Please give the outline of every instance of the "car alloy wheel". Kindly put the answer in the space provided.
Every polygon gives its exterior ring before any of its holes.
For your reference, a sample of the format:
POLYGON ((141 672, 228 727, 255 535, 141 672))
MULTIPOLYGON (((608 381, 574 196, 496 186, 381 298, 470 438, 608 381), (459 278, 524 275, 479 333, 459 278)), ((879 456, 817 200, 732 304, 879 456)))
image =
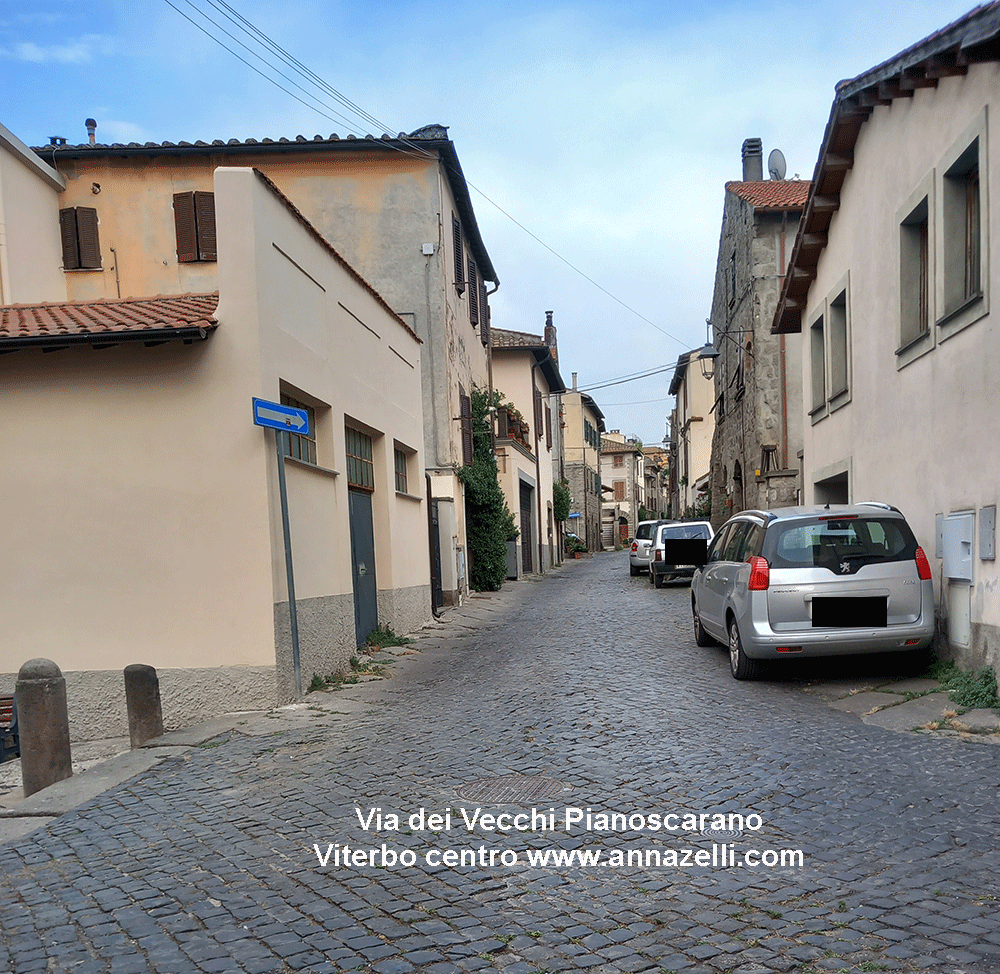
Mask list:
POLYGON ((747 657, 743 649, 738 627, 735 619, 731 619, 729 625, 729 643, 730 665, 733 677, 738 680, 753 680, 757 676, 759 667, 758 662, 747 657))

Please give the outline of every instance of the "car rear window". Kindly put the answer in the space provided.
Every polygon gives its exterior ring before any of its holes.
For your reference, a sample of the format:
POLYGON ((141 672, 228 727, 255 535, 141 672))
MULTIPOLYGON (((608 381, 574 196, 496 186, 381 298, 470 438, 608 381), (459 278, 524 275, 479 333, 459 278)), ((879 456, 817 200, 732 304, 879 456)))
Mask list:
POLYGON ((666 526, 662 528, 661 538, 698 539, 710 540, 710 532, 707 525, 697 524, 692 524, 686 525, 685 524, 666 526))
POLYGON ((635 537, 638 540, 648 540, 651 536, 653 525, 652 523, 642 523, 637 526, 635 537))
POLYGON ((795 522, 786 526, 774 525, 773 552, 770 560, 773 567, 826 567, 836 572, 843 561, 861 562, 866 564, 911 560, 915 557, 916 541, 906 522, 897 518, 855 518, 819 518, 805 522, 795 522))

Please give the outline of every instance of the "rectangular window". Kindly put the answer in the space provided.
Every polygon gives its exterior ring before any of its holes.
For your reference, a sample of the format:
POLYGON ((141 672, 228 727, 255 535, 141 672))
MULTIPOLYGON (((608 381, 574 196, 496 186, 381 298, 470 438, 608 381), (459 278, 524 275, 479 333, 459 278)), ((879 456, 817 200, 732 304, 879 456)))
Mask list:
POLYGON ((929 244, 928 199, 926 195, 900 224, 900 346, 905 347, 929 331, 929 244))
POLYGON ((830 398, 832 399, 848 391, 848 365, 849 361, 847 291, 843 290, 829 304, 830 357, 830 398))
POLYGON ((216 225, 214 201, 214 192, 195 191, 174 194, 173 200, 178 262, 208 262, 217 260, 216 225))
POLYGON ((394 455, 395 481, 395 488, 397 492, 404 493, 408 493, 407 468, 407 457, 406 453, 398 448, 394 448, 394 455))
POLYGON ((286 440, 282 438, 287 445, 285 455, 298 460, 313 464, 317 464, 316 439, 316 421, 314 408, 283 393, 279 397, 282 404, 306 411, 309 417, 309 435, 304 435, 288 431, 286 440))
POLYGON ((551 450, 552 446, 551 405, 548 403, 543 403, 544 413, 545 437, 547 450, 551 450))
POLYGON ((613 482, 614 494, 614 498, 617 502, 625 499, 625 481, 621 480, 617 480, 613 482))
POLYGON ((620 454, 613 454, 612 465, 615 468, 619 468, 624 467, 624 455, 620 454))
POLYGON ((485 283, 480 277, 479 326, 480 324, 480 338, 483 345, 489 348, 490 342, 490 312, 485 283))
POLYGON ((824 328, 824 320, 821 316, 813 322, 810 328, 810 349, 811 371, 812 401, 812 411, 820 410, 825 405, 826 399, 825 371, 824 328))
POLYGON ((944 266, 944 314, 948 315, 982 293, 981 270, 982 238, 980 195, 979 140, 977 136, 946 171, 942 183, 944 266))
POLYGON ((479 287, 477 270, 476 265, 471 256, 468 260, 469 312, 470 320, 471 324, 478 325, 479 321, 479 287))
POLYGON ((535 438, 536 440, 540 439, 543 433, 543 403, 540 389, 534 388, 533 392, 534 408, 534 416, 535 438))
POLYGON ((345 426, 346 466, 348 485, 371 491, 375 490, 372 440, 369 436, 349 426, 345 426))
POLYGON ((460 385, 459 390, 462 454, 462 461, 464 466, 471 466, 474 458, 474 452, 472 420, 471 397, 466 395, 460 385))
POLYGON ((455 286, 459 294, 464 293, 465 287, 465 271, 461 224, 458 218, 453 213, 453 239, 455 286))
POLYGON ((98 233, 98 218, 96 209, 89 207, 72 207, 59 210, 63 263, 64 270, 85 269, 98 269, 102 267, 98 233))

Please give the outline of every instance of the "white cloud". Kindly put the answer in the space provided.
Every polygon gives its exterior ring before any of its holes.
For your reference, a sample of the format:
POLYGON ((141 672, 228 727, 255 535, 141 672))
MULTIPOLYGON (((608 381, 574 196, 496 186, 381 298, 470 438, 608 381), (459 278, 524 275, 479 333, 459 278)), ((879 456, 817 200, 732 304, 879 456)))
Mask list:
POLYGON ((33 42, 20 42, 7 49, 0 49, 1 55, 18 60, 38 64, 56 63, 61 64, 77 64, 90 63, 95 57, 109 54, 113 46, 110 39, 101 35, 91 34, 59 44, 40 45, 33 42))

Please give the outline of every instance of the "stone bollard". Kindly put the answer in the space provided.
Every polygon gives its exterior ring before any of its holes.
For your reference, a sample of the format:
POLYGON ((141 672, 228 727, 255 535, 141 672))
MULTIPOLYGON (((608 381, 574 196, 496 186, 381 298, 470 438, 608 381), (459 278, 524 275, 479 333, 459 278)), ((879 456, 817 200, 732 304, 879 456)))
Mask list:
POLYGON ((46 659, 32 659, 21 665, 16 682, 23 790, 26 797, 72 775, 72 768, 65 679, 56 663, 46 659))
POLYGON ((154 667, 143 664, 129 664, 124 671, 124 676, 129 728, 130 744, 132 749, 142 746, 146 741, 163 735, 162 713, 158 678, 154 667))

